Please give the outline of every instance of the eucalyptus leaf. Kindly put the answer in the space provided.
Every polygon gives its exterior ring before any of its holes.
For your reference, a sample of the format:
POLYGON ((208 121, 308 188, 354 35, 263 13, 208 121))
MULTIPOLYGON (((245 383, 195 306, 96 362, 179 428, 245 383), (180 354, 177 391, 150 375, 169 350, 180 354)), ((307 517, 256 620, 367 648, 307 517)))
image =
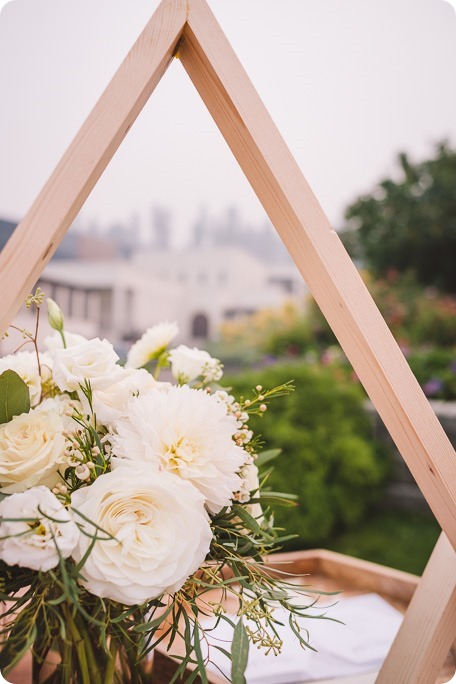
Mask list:
POLYGON ((13 417, 30 411, 30 398, 29 389, 27 385, 14 370, 6 370, 0 376, 0 424, 9 422, 13 417))
POLYGON ((271 449, 261 452, 255 462, 255 465, 259 468, 263 467, 267 463, 273 460, 279 456, 283 449, 271 449))
POLYGON ((233 637, 231 653, 232 660, 231 677, 232 684, 246 684, 245 672, 247 665, 248 659, 249 643, 248 636, 241 618, 236 625, 233 637))
POLYGON ((246 508, 240 505, 234 505, 233 508, 233 512, 239 517, 246 527, 250 531, 257 534, 263 533, 259 524, 255 518, 246 510, 246 508))

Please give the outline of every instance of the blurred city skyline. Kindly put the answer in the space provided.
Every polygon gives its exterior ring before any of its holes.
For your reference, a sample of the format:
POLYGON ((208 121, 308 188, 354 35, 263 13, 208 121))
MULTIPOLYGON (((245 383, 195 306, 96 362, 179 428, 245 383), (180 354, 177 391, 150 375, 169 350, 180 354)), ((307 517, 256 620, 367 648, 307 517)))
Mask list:
MULTIPOLYGON (((435 144, 444 139, 456 143, 456 13, 444 0, 387 0, 382 3, 359 0, 252 0, 208 1, 333 225, 340 228, 345 207, 361 193, 370 191, 375 183, 394 172, 397 153, 405 150, 414 161, 433 155, 435 144)), ((158 5, 158 0, 77 0, 13 0, 0 13, 0 89, 3 105, 0 116, 0 218, 20 221, 126 53, 158 5)), ((181 66, 175 60, 76 220, 83 231, 97 226, 106 231, 114 226, 136 226, 144 240, 149 235, 152 207, 170 213, 173 239, 180 243, 191 239, 191 229, 204 214, 220 218, 229 207, 236 207, 244 225, 261 230, 266 224, 265 214, 181 66)))

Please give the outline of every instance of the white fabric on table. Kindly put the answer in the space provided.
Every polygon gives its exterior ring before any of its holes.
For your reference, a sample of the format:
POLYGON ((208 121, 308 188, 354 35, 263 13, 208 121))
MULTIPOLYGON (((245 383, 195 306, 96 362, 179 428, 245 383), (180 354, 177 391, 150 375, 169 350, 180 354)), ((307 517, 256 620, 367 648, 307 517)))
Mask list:
MULTIPOLYGON (((310 633, 310 644, 319 651, 303 650, 288 624, 287 612, 277 608, 273 615, 286 626, 276 628, 284 642, 282 651, 278 656, 266 655, 251 644, 246 675, 247 684, 300 684, 339 677, 347 677, 378 671, 387 654, 402 621, 402 614, 375 593, 342 599, 325 611, 328 616, 340 620, 346 624, 341 624, 329 620, 311 619, 300 622, 310 633)), ((231 651, 232 629, 223 619, 215 630, 209 633, 210 642, 231 651)), ((208 668, 229 675, 231 667, 227 658, 215 649, 211 647, 210 658, 221 670, 212 665, 208 668)), ((314 610, 313 614, 318 615, 322 613, 314 610)))

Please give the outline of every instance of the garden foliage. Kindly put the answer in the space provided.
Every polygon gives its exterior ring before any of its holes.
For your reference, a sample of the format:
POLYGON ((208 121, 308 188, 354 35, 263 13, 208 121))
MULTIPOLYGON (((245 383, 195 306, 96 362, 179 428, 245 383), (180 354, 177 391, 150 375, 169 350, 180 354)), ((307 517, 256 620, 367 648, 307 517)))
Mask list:
POLYGON ((330 370, 301 363, 282 363, 260 371, 227 378, 237 395, 247 393, 249 388, 261 382, 267 385, 282 383, 286 379, 292 378, 296 388, 295 392, 283 398, 280 404, 271 404, 268 410, 269 420, 263 422, 261 417, 252 417, 252 427, 260 433, 269 446, 282 448, 283 452, 275 461, 275 466, 268 483, 275 490, 288 490, 298 495, 298 507, 276 510, 276 524, 287 528, 287 532, 297 534, 298 538, 288 544, 288 548, 301 548, 324 543, 336 532, 354 527, 367 515, 372 504, 379 499, 388 469, 388 458, 374 442, 370 420, 363 408, 363 396, 359 387, 338 381, 330 370))

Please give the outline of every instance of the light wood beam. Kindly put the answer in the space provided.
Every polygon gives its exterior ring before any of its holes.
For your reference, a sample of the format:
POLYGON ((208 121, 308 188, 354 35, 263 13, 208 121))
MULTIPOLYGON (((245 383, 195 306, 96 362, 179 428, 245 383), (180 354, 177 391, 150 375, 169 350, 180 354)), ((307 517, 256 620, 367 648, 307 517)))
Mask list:
POLYGON ((377 679, 377 684, 434 684, 439 670, 443 664, 456 636, 456 553, 446 536, 442 533, 428 563, 408 608, 402 625, 377 679))

